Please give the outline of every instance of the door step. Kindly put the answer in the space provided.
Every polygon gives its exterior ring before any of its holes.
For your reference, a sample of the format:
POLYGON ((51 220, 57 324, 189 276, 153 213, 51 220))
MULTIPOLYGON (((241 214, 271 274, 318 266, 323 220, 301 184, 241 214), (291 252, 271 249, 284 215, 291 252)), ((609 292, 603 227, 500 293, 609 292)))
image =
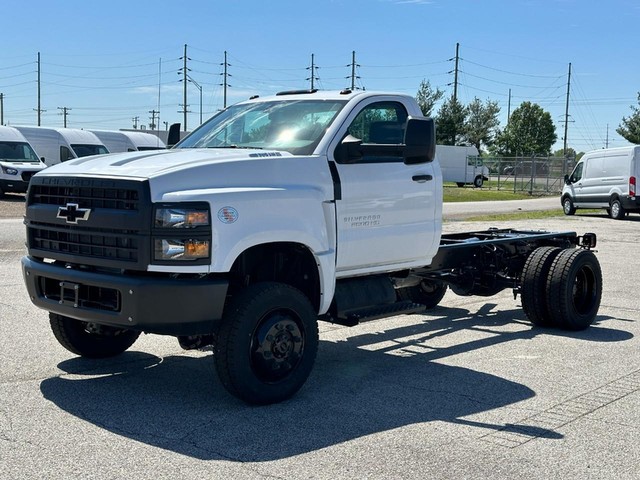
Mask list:
POLYGON ((372 320, 403 314, 413 314, 423 312, 426 308, 424 305, 411 302, 412 301, 403 301, 385 305, 365 308, 343 312, 336 318, 331 319, 333 323, 346 326, 355 326, 362 322, 372 320))

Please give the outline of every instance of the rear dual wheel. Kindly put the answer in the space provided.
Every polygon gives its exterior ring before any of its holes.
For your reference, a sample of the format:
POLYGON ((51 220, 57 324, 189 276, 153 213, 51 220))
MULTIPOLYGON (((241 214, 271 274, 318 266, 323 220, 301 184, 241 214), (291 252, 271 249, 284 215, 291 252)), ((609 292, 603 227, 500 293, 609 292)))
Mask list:
POLYGON ((561 249, 554 247, 540 247, 531 254, 525 263, 521 277, 521 290, 523 310, 529 319, 535 326, 556 327, 566 330, 582 330, 588 328, 594 321, 599 308, 602 292, 602 274, 600 265, 592 251, 580 249, 561 249))

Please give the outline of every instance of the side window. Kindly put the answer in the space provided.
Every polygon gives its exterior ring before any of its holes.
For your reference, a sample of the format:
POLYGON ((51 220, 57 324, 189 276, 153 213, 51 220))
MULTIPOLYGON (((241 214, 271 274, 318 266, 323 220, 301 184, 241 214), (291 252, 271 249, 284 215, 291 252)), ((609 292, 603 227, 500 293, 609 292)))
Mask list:
POLYGON ((74 158, 69 148, 65 147, 66 146, 61 146, 60 149, 60 161, 63 162, 74 158))
POLYGON ((576 166, 570 178, 571 182, 575 182, 579 181, 582 177, 584 164, 585 163, 581 162, 576 165, 576 166))
MULTIPOLYGON (((379 145, 390 146, 402 144, 408 116, 406 109, 401 103, 393 102, 378 102, 365 107, 356 117, 348 128, 348 134, 361 140, 365 145, 379 145)), ((392 149, 386 148, 385 152, 382 148, 378 153, 365 154, 359 163, 401 162, 404 160, 401 149, 392 149)))

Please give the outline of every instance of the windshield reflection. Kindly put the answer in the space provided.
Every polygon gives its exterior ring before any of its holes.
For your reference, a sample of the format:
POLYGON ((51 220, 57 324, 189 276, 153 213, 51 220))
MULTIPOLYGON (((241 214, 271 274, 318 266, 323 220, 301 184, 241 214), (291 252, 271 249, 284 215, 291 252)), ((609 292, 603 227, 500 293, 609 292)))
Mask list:
POLYGON ((281 150, 300 155, 308 155, 312 153, 328 127, 347 101, 325 100, 292 100, 237 104, 219 113, 173 148, 251 148, 281 150))

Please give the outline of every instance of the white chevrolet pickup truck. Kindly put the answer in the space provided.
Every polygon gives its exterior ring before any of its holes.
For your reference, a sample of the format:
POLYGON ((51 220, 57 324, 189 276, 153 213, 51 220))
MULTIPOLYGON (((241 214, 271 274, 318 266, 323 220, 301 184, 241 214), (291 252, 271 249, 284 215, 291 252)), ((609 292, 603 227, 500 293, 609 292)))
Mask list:
POLYGON ((115 356, 130 348, 142 332, 177 336, 184 349, 213 345, 215 366, 222 384, 230 393, 251 404, 269 404, 289 398, 301 388, 313 367, 318 347, 318 320, 353 326, 366 320, 422 311, 438 305, 448 287, 456 294, 490 296, 508 288, 521 295, 524 312, 534 325, 577 330, 589 327, 598 312, 602 289, 602 272, 592 249, 597 244, 594 233, 489 230, 442 236, 442 178, 435 154, 434 121, 423 117, 413 97, 404 95, 343 90, 339 92, 298 91, 251 99, 223 110, 170 150, 82 157, 49 168, 34 176, 28 192, 25 218, 28 254, 21 260, 24 279, 33 304, 50 312, 50 325, 59 343, 74 354, 95 358, 115 356))

